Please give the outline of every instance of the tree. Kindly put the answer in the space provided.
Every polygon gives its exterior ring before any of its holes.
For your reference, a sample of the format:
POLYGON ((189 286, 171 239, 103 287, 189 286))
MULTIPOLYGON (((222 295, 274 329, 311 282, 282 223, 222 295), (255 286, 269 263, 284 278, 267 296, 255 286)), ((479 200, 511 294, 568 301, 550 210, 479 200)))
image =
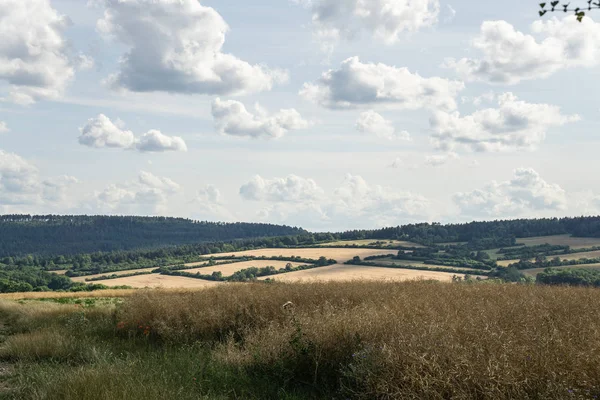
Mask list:
POLYGON ((541 9, 539 12, 540 17, 543 17, 546 13, 551 12, 561 12, 568 13, 572 12, 580 23, 586 14, 584 10, 590 11, 594 9, 600 9, 600 1, 594 3, 593 0, 587 0, 587 6, 581 7, 576 7, 569 5, 572 3, 561 3, 555 0, 548 3, 544 2, 539 4, 541 9))

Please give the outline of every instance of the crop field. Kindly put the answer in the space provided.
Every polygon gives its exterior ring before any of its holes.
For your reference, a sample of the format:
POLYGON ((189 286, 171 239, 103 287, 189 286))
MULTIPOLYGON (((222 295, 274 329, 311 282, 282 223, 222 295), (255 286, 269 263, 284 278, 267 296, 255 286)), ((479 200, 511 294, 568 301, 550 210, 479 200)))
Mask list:
POLYGON ((401 269, 339 264, 307 270, 298 271, 261 278, 262 279, 270 278, 282 282, 291 282, 306 281, 317 282, 340 281, 403 281, 424 279, 450 282, 455 274, 442 272, 401 269))
POLYGON ((211 274, 214 272, 221 272, 224 277, 232 275, 236 272, 245 269, 253 267, 260 268, 271 266, 277 269, 284 268, 289 263, 294 267, 302 265, 306 265, 306 263, 302 263, 282 261, 272 260, 254 260, 252 261, 247 261, 229 264, 219 265, 185 270, 185 272, 192 273, 200 272, 202 274, 211 274))
POLYGON ((427 264, 421 261, 402 260, 398 260, 387 258, 381 259, 373 260, 373 262, 379 263, 387 265, 408 266, 415 266, 433 268, 459 269, 463 270, 467 273, 475 272, 480 271, 473 268, 459 267, 448 266, 432 264, 427 264))
POLYGON ((567 245, 574 249, 586 248, 596 246, 600 246, 600 238, 591 238, 573 237, 570 235, 555 235, 553 236, 548 236, 525 238, 517 239, 517 243, 529 246, 548 244, 553 245, 567 245))
POLYGON ((383 242, 382 246, 395 246, 420 248, 424 248, 425 246, 412 242, 406 241, 393 240, 377 239, 363 239, 359 240, 347 240, 337 241, 318 244, 321 246, 351 246, 355 245, 360 246, 365 246, 373 244, 376 242, 383 242))
POLYGON ((105 276, 116 275, 118 276, 130 274, 142 272, 150 272, 156 269, 156 266, 151 268, 138 269, 130 270, 126 270, 111 272, 102 273, 102 274, 89 275, 78 277, 72 277, 71 280, 78 282, 86 282, 86 279, 91 279, 100 277, 105 276))
POLYGON ((220 282, 211 281, 184 277, 155 274, 151 274, 149 275, 142 275, 104 280, 95 281, 94 284, 103 284, 109 286, 120 286, 124 285, 136 288, 202 288, 215 286, 221 284, 220 282))
POLYGON ((319 257, 323 256, 329 259, 334 259, 340 263, 346 262, 356 256, 363 258, 369 256, 392 254, 395 251, 388 249, 340 248, 267 248, 229 253, 220 253, 208 255, 202 257, 221 256, 234 256, 238 257, 247 256, 252 256, 261 257, 259 256, 272 257, 281 256, 285 257, 298 256, 304 258, 318 259, 319 257))

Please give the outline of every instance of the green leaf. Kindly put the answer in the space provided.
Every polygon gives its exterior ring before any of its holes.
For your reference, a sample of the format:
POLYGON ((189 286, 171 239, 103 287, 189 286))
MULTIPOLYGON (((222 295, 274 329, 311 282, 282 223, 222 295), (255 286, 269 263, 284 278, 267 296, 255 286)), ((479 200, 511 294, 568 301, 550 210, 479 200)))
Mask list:
POLYGON ((539 11, 539 13, 540 17, 544 15, 547 11, 545 10, 543 11, 539 11))
POLYGON ((539 4, 542 9, 545 7, 546 3, 541 3, 539 4))
POLYGON ((559 3, 559 1, 553 1, 550 3, 552 7, 554 7, 558 5, 559 3))
POLYGON ((580 12, 576 14, 577 18, 578 21, 581 22, 585 15, 585 12, 580 12))

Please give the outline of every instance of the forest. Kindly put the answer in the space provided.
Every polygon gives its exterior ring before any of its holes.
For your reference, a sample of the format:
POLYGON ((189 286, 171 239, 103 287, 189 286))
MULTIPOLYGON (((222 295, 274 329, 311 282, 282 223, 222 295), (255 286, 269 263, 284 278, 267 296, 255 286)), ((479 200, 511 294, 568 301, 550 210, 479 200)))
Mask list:
POLYGON ((4 215, 0 218, 0 257, 9 256, 20 256, 29 254, 40 255, 67 255, 97 252, 109 252, 123 250, 144 249, 207 242, 229 241, 237 239, 294 235, 305 233, 302 229, 278 225, 254 223, 228 223, 197 221, 179 218, 124 216, 108 216, 4 215))

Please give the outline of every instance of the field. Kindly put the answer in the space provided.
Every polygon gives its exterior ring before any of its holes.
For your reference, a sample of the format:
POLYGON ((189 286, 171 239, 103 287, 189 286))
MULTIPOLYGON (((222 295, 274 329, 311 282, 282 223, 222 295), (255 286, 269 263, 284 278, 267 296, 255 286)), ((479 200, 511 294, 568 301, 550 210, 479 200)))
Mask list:
POLYGON ((78 282, 86 282, 86 279, 91 279, 100 277, 105 276, 115 275, 119 276, 124 275, 141 272, 150 272, 156 269, 156 266, 151 268, 138 269, 130 270, 126 270, 111 272, 102 273, 102 274, 89 275, 78 277, 72 277, 71 280, 78 282))
POLYGON ((426 247, 413 242, 405 241, 394 240, 374 239, 363 239, 359 240, 344 240, 324 243, 318 244, 321 246, 354 246, 352 245, 361 246, 367 246, 379 241, 384 243, 383 246, 387 246, 387 245, 399 247, 407 247, 422 248, 426 247))
POLYGON ((555 235, 553 236, 549 236, 525 238, 517 239, 517 243, 527 245, 525 246, 530 246, 546 244, 555 245, 567 245, 574 249, 587 248, 596 246, 600 246, 600 238, 589 238, 573 237, 570 235, 555 235))
MULTIPOLYGON (((573 260, 577 260, 586 258, 591 259, 600 257, 600 251, 592 251, 590 252, 586 252, 576 253, 561 255, 551 256, 547 256, 548 259, 551 259, 558 256, 561 260, 565 260, 569 261, 573 260)), ((502 260, 496 262, 500 266, 507 266, 510 264, 518 262, 520 260, 502 260)))
POLYGON ((448 266, 432 264, 427 264, 421 261, 403 260, 397 260, 390 258, 384 258, 382 259, 373 260, 373 262, 379 263, 387 265, 410 266, 415 266, 431 268, 459 269, 463 270, 467 273, 471 273, 479 271, 479 270, 473 268, 457 267, 448 266))
POLYGON ((184 277, 155 274, 150 274, 148 275, 142 275, 104 280, 94 281, 95 284, 103 284, 109 286, 120 286, 124 285, 136 288, 202 288, 216 286, 222 283, 211 281, 184 277))
POLYGON ((297 256, 305 258, 317 259, 322 256, 328 258, 334 259, 340 263, 346 262, 356 256, 363 258, 369 256, 381 255, 394 253, 394 250, 386 249, 342 248, 267 248, 261 249, 229 253, 221 253, 202 256, 206 258, 213 256, 234 256, 238 257, 247 256, 254 256, 258 257, 262 256, 269 257, 283 256, 286 257, 297 256))
POLYGON ((600 303, 597 289, 499 284, 469 284, 425 282, 336 282, 293 284, 288 283, 223 285, 203 290, 141 290, 117 302, 91 300, 83 305, 30 301, 23 303, 0 300, 3 336, 0 340, 0 397, 8 399, 86 400, 233 399, 265 400, 336 399, 592 399, 600 396, 600 320, 596 318, 600 303))
POLYGON ((313 269, 298 271, 262 278, 259 279, 270 278, 282 282, 312 281, 317 282, 362 280, 369 281, 373 280, 386 281, 401 281, 427 279, 441 281, 451 281, 455 274, 440 272, 390 268, 339 264, 313 269))
POLYGON ((271 266, 277 269, 285 268, 288 263, 294 267, 302 265, 306 265, 306 263, 301 263, 273 260, 252 260, 254 261, 249 261, 213 266, 185 270, 185 272, 192 273, 200 272, 202 274, 208 275, 220 271, 224 277, 232 275, 236 272, 245 269, 253 267, 260 268, 271 266))

